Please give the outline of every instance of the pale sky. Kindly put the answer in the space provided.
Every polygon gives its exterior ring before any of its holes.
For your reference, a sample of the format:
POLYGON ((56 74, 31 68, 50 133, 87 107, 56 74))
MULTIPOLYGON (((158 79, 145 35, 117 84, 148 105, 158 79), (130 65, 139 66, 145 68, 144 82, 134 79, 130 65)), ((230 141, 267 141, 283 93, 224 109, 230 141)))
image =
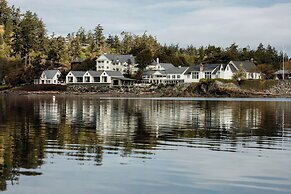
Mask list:
POLYGON ((250 46, 255 49, 261 41, 265 45, 270 44, 280 50, 284 47, 290 57, 291 55, 291 0, 148 0, 144 1, 140 0, 8 0, 10 5, 14 5, 21 8, 22 12, 29 10, 37 13, 39 17, 43 19, 49 33, 54 32, 59 35, 67 35, 68 33, 77 31, 79 27, 83 27, 87 30, 92 29, 99 24, 103 26, 105 34, 119 34, 123 31, 131 32, 137 34, 141 34, 146 31, 150 34, 157 37, 158 41, 162 43, 173 44, 179 43, 182 47, 192 44, 197 47, 212 44, 219 46, 226 47, 235 42, 241 47, 250 46))

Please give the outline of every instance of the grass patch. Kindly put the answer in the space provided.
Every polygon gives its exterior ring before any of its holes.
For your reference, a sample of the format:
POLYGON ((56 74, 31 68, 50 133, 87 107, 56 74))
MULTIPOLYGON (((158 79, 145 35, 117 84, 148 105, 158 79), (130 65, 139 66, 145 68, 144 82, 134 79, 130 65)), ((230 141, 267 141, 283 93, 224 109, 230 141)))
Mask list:
POLYGON ((22 91, 65 91, 67 90, 67 86, 65 85, 60 85, 44 84, 41 84, 37 85, 27 85, 16 88, 15 89, 15 90, 22 91))
POLYGON ((241 89, 251 90, 260 91, 266 90, 271 88, 275 85, 279 83, 279 81, 275 80, 244 80, 240 82, 240 85, 241 89))

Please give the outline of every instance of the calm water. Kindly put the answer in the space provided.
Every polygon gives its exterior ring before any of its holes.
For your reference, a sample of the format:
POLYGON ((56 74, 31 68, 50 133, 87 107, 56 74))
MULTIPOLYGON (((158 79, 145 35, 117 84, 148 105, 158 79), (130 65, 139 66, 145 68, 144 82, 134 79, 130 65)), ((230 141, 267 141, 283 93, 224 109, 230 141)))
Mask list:
POLYGON ((26 96, 10 97, 0 96, 0 190, 6 193, 21 194, 46 193, 77 194, 83 193, 122 194, 153 193, 164 194, 213 193, 291 193, 291 100, 281 99, 240 99, 236 101, 211 99, 102 99, 91 97, 57 97, 26 96))

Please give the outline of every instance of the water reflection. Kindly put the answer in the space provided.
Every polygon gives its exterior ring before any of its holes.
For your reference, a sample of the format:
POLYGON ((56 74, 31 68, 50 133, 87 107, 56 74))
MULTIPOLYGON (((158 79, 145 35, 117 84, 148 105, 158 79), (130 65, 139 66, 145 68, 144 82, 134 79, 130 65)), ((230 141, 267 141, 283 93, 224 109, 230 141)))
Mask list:
POLYGON ((197 101, 153 100, 138 99, 134 100, 124 99, 100 99, 92 97, 65 97, 59 96, 55 98, 44 96, 16 96, 10 97, 0 96, 0 165, 1 169, 0 190, 7 190, 7 184, 12 185, 19 182, 20 175, 31 176, 43 175, 40 168, 50 158, 61 156, 69 160, 78 161, 80 165, 89 162, 97 166, 103 165, 105 156, 113 156, 133 158, 141 160, 156 159, 158 151, 179 149, 183 147, 192 149, 199 148, 206 148, 212 151, 235 152, 247 152, 251 149, 262 150, 290 150, 291 146, 290 140, 291 134, 291 102, 264 102, 197 101))

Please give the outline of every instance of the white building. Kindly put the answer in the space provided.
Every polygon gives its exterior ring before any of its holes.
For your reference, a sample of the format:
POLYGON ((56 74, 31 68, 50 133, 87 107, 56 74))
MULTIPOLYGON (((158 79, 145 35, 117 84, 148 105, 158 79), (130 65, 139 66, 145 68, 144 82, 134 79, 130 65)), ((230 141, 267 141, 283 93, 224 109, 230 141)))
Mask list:
POLYGON ((142 78, 147 83, 153 83, 157 84, 164 83, 173 83, 171 84, 178 83, 184 83, 184 75, 186 72, 188 68, 189 67, 184 67, 178 66, 180 67, 176 67, 172 64, 168 63, 159 63, 159 61, 157 60, 158 62, 156 62, 148 66, 145 71, 142 78))
POLYGON ((69 84, 101 84, 111 86, 113 86, 132 85, 134 80, 133 79, 125 78, 121 72, 117 71, 86 71, 88 72, 82 71, 71 71, 67 74, 66 79, 66 83, 69 84))
POLYGON ((176 67, 172 64, 170 63, 160 63, 159 58, 157 58, 156 61, 155 61, 146 67, 146 71, 164 71, 168 69, 169 69, 176 67))
POLYGON ((256 65, 253 62, 249 61, 230 61, 229 63, 220 69, 220 78, 225 79, 232 79, 233 75, 237 72, 241 70, 246 73, 246 79, 261 79, 261 73, 257 71, 256 65))
POLYGON ((220 64, 201 64, 200 66, 198 65, 189 67, 185 74, 185 83, 199 82, 201 78, 202 79, 214 79, 219 78, 220 72, 220 64))
POLYGON ((201 78, 202 79, 218 79, 216 78, 225 79, 232 79, 234 74, 240 71, 241 71, 245 72, 246 78, 247 79, 261 79, 261 73, 257 72, 256 70, 256 66, 253 62, 249 61, 231 61, 227 64, 203 64, 189 67, 189 68, 185 74, 185 83, 199 82, 201 78))
POLYGON ((84 82, 84 79, 83 79, 86 72, 84 71, 71 71, 67 74, 66 79, 66 84, 82 83, 84 82))
POLYGON ((123 74, 133 74, 137 73, 138 69, 137 65, 135 62, 135 57, 132 55, 123 55, 107 54, 103 54, 98 58, 96 60, 96 70, 99 71, 118 71, 122 73, 123 74))
POLYGON ((61 76, 61 72, 58 70, 47 70, 43 71, 39 79, 34 82, 36 84, 60 84, 59 77, 61 76))

